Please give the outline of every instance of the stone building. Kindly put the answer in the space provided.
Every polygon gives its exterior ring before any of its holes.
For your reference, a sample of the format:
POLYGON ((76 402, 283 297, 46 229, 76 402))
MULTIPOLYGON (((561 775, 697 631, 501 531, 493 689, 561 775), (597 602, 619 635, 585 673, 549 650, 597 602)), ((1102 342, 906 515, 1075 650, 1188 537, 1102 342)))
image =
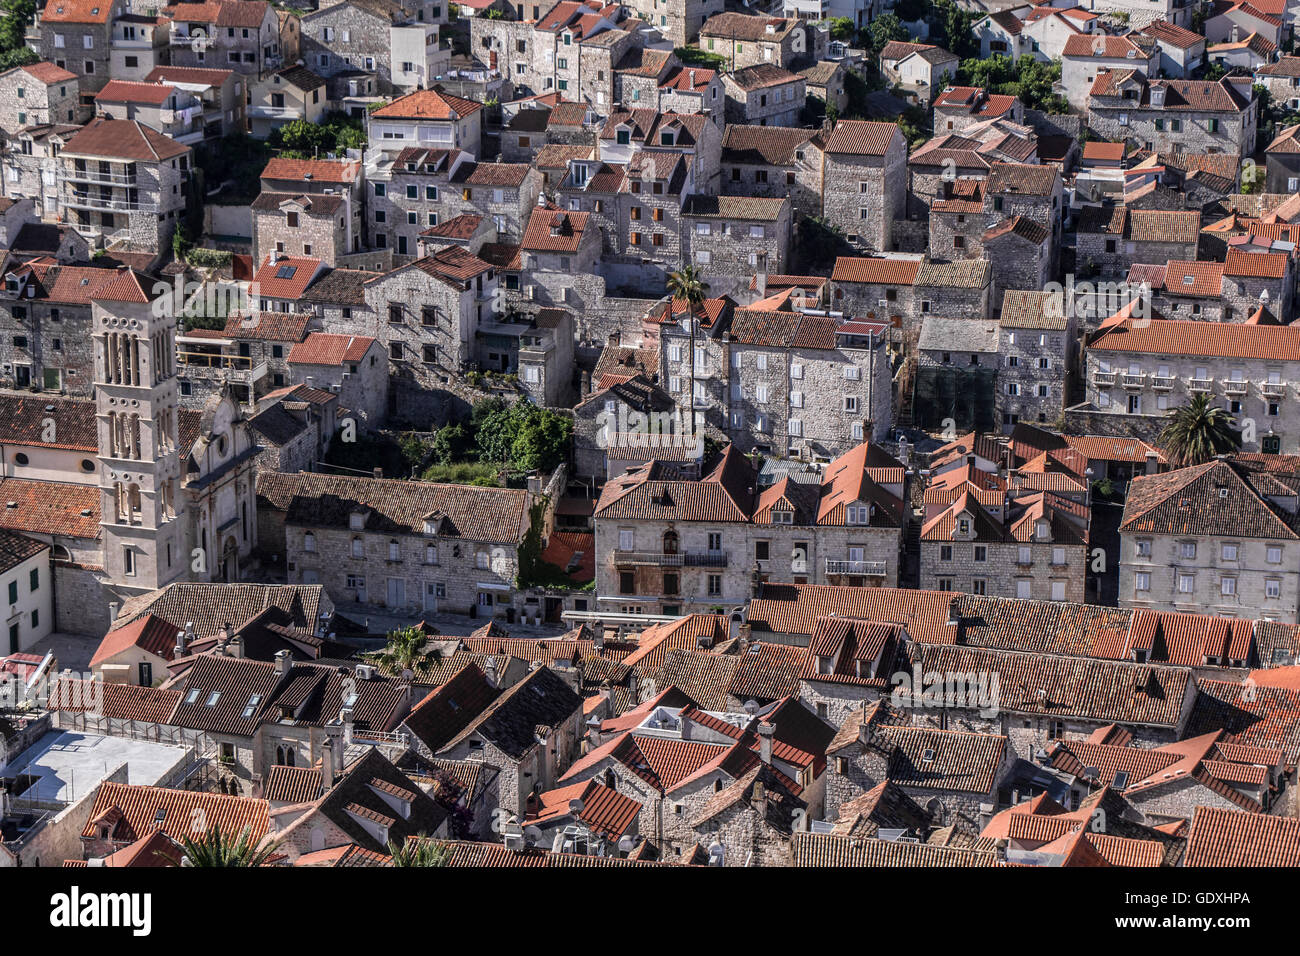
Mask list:
POLYGON ((1018 124, 1023 124, 1023 105, 1017 97, 1003 94, 992 94, 980 87, 947 87, 933 102, 934 131, 962 133, 969 127, 987 120, 1004 118, 1018 124))
POLYGON ((72 124, 77 122, 81 111, 79 78, 74 74, 51 63, 42 62, 14 68, 0 75, 0 129, 12 137, 24 128, 56 124, 72 124))
POLYGON ((986 489, 968 482, 945 482, 945 494, 952 496, 946 508, 927 506, 927 519, 921 530, 921 588, 945 591, 958 590, 974 594, 1081 603, 1085 598, 1085 579, 1087 574, 1089 507, 1050 493, 1011 494, 1019 489, 986 489))
POLYGON ((1122 415, 1125 432, 1155 440, 1167 411, 1184 405, 1197 393, 1221 402, 1240 425, 1248 420, 1254 423, 1253 434, 1243 435, 1243 450, 1293 454, 1300 448, 1294 405, 1287 399, 1295 381, 1300 380, 1300 368, 1293 359, 1300 341, 1300 328, 1265 324, 1216 324, 1210 337, 1204 334, 1208 326, 1198 321, 1163 319, 1146 321, 1121 318, 1111 324, 1085 348, 1087 409, 1100 423, 1122 415))
POLYGON ((638 17, 651 25, 676 47, 683 46, 695 41, 699 36, 702 25, 714 16, 723 13, 725 5, 721 0, 686 0, 680 5, 665 5, 655 0, 630 0, 624 5, 638 17))
POLYGON ((1224 321, 1231 322, 1249 321, 1262 308, 1275 315, 1283 323, 1289 322, 1294 314, 1296 275, 1295 259, 1285 252, 1246 251, 1241 248, 1228 249, 1224 262, 1221 295, 1224 321))
POLYGON ((927 107, 936 94, 945 88, 956 77, 960 61, 954 54, 936 45, 901 41, 889 41, 882 49, 880 55, 880 68, 887 81, 898 86, 906 99, 927 107))
MULTIPOLYGON (((1140 288, 1145 282, 1151 307, 1156 312, 1171 318, 1184 318, 1215 322, 1224 321, 1223 282, 1224 262, 1177 260, 1172 259, 1163 265, 1134 264, 1130 269, 1127 279, 1131 287, 1140 288)), ((1245 321, 1250 314, 1237 313, 1236 321, 1245 321)), ((1097 320, 1108 316, 1087 315, 1082 317, 1097 320)))
MULTIPOLYGON (((1005 220, 1020 216, 1037 223, 1046 230, 1048 238, 1049 261, 1054 272, 1058 259, 1061 239, 1064 198, 1063 184, 1059 169, 1052 165, 1034 165, 993 161, 983 188, 983 199, 987 224, 990 229, 998 227, 1005 220)), ((1019 288, 1038 288, 1040 285, 1023 285, 1019 288)))
POLYGON ((1018 422, 1055 423, 1062 419, 1077 372, 1076 350, 1077 322, 1072 310, 1065 310, 1057 297, 1033 287, 1029 289, 1007 289, 1003 296, 999 325, 999 360, 996 416, 1004 433, 1010 433, 1018 422))
POLYGON ((259 508, 283 514, 284 541, 262 541, 265 549, 284 552, 289 583, 322 584, 337 600, 424 612, 476 613, 481 617, 514 617, 520 547, 531 529, 533 496, 523 490, 302 473, 293 475, 263 472, 258 478, 259 508))
POLYGON ((374 153, 399 152, 409 147, 419 147, 431 149, 464 149, 477 158, 482 147, 481 133, 483 104, 432 89, 414 91, 366 114, 368 141, 371 145, 367 158, 368 166, 374 153))
POLYGON ((907 148, 905 139, 896 124, 844 119, 838 123, 826 139, 824 154, 823 194, 841 199, 824 209, 826 222, 855 245, 874 252, 887 252, 893 249, 893 222, 904 215, 907 192, 907 148))
POLYGON ((1015 215, 986 230, 981 239, 984 256, 991 264, 992 277, 991 296, 994 302, 999 301, 1007 289, 1042 289, 1055 274, 1051 267, 1056 248, 1051 244, 1049 230, 1037 222, 1022 215, 1015 215))
POLYGON ((1080 33, 1066 40, 1061 53, 1063 95, 1073 108, 1082 112, 1088 109, 1091 94, 1099 77, 1110 71, 1118 74, 1136 71, 1147 77, 1158 76, 1161 54, 1154 38, 1137 33, 1122 37, 1101 34, 1091 35, 1080 33))
POLYGON ((719 190, 719 159, 722 136, 720 115, 661 113, 651 109, 638 109, 620 110, 610 114, 598 136, 598 157, 606 163, 617 166, 630 165, 635 154, 642 152, 678 154, 684 159, 692 191, 715 195, 719 190))
POLYGON ((341 405, 359 420, 358 426, 366 431, 381 427, 389 412, 389 361, 382 344, 373 337, 317 332, 310 332, 303 341, 293 346, 287 358, 292 384, 304 384, 337 391, 341 405))
POLYGON ((175 66, 228 69, 251 77, 261 77, 284 66, 284 55, 280 45, 279 21, 272 4, 259 0, 212 0, 206 3, 177 5, 169 10, 171 25, 171 56, 175 66))
POLYGON ((81 88, 86 92, 95 93, 111 79, 110 56, 113 38, 113 20, 126 12, 126 3, 120 2, 95 3, 90 0, 65 0, 40 11, 37 21, 39 29, 39 53, 42 61, 52 63, 59 69, 70 71, 78 77, 81 88))
POLYGON ((1162 152, 1218 152, 1245 158, 1255 154, 1258 102, 1251 88, 1251 77, 1225 77, 1219 80, 1148 80, 1149 75, 1131 66, 1098 74, 1086 101, 1089 127, 1105 139, 1132 139, 1147 149, 1162 152))
POLYGON ((727 59, 727 71, 734 72, 752 66, 768 64, 792 71, 802 69, 824 58, 827 35, 810 21, 796 18, 778 18, 728 12, 714 15, 700 27, 700 49, 727 59))
POLYGON ((723 135, 719 159, 721 190, 726 195, 772 198, 789 197, 794 212, 804 216, 820 216, 823 208, 823 144, 819 133, 796 128, 747 126, 728 123, 723 135))
POLYGON ((244 75, 228 69, 157 66, 142 77, 145 83, 163 83, 192 94, 199 99, 202 107, 201 122, 204 138, 212 139, 231 134, 244 134, 248 129, 246 101, 250 92, 250 84, 244 75))
POLYGON ((306 67, 294 65, 287 68, 273 71, 266 77, 251 83, 251 97, 247 107, 251 135, 260 139, 266 139, 274 129, 299 120, 314 124, 322 120, 328 109, 326 81, 306 67))
POLYGON ((400 3, 375 0, 341 0, 304 14, 301 19, 300 54, 306 68, 327 79, 359 69, 376 77, 378 94, 429 86, 437 75, 445 72, 451 53, 440 41, 439 24, 446 22, 441 4, 420 0, 404 0, 400 3))
POLYGON ((922 319, 915 348, 916 366, 912 387, 911 405, 913 424, 918 427, 939 430, 946 428, 986 430, 992 427, 998 380, 998 324, 991 319, 951 318, 929 314, 922 319))
POLYGON ((770 64, 759 64, 723 74, 722 79, 726 98, 725 115, 727 123, 767 126, 793 126, 799 123, 806 101, 806 82, 802 76, 770 64))
POLYGON ((902 465, 874 444, 865 443, 827 464, 819 485, 799 483, 787 478, 760 492, 752 465, 731 445, 711 472, 699 482, 670 477, 672 464, 655 461, 608 480, 594 511, 597 554, 597 594, 614 608, 636 606, 648 613, 674 614, 743 604, 753 592, 755 567, 760 580, 834 583, 896 582, 902 537, 904 478, 902 465))
POLYGON ((1196 211, 1132 210, 1123 205, 1086 207, 1081 213, 1076 228, 1078 265, 1090 274, 1116 278, 1126 276, 1134 263, 1157 263, 1171 260, 1196 260, 1200 234, 1200 216, 1196 211))
POLYGON ((693 473, 680 476, 698 478, 698 458, 704 450, 694 442, 673 440, 679 435, 684 438, 685 428, 675 428, 661 433, 662 439, 648 432, 651 412, 670 416, 676 408, 676 402, 643 373, 638 371, 630 377, 621 374, 584 397, 574 406, 574 472, 577 477, 614 478, 627 469, 622 465, 632 452, 645 459, 640 465, 654 459, 666 464, 680 463, 684 470, 690 462, 696 465, 693 473), (632 429, 643 421, 635 416, 645 416, 645 427, 639 434, 632 429), (609 451, 625 447, 626 453, 611 457, 609 451))
POLYGON ((784 272, 788 258, 791 233, 791 210, 788 200, 777 198, 691 195, 686 197, 682 210, 683 255, 710 276, 710 291, 715 294, 733 294, 749 284, 750 278, 757 273, 784 272), (724 276, 735 279, 736 290, 725 288, 724 276))
POLYGON ((134 249, 157 252, 169 247, 178 221, 189 202, 188 188, 192 149, 136 121, 98 118, 68 138, 57 158, 63 187, 58 197, 59 214, 84 232, 95 232, 106 238, 125 238, 134 249))
POLYGON ((1294 624, 1300 611, 1300 533, 1300 477, 1287 473, 1274 474, 1251 463, 1229 459, 1178 469, 1165 474, 1137 477, 1131 482, 1120 529, 1121 549, 1119 598, 1123 606, 1161 611, 1176 611, 1228 617, 1258 617, 1294 624))

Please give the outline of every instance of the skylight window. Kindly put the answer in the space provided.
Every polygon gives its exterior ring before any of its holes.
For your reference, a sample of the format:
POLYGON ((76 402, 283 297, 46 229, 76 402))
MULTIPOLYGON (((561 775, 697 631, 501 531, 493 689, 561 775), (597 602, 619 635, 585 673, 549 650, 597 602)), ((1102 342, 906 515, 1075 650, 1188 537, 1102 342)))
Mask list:
POLYGON ((351 693, 343 700, 342 705, 343 708, 349 708, 354 707, 358 699, 358 693, 351 693))
POLYGON ((254 693, 250 698, 247 705, 243 711, 241 716, 245 719, 251 718, 259 705, 262 699, 261 695, 254 693))
POLYGON ((221 691, 214 691, 210 693, 205 702, 205 707, 212 707, 216 705, 221 695, 221 691))
POLYGON ((199 688, 194 688, 186 695, 184 703, 189 704, 196 704, 202 692, 199 688))
POLYGON ((296 272, 296 266, 289 265, 285 266, 280 266, 277 271, 276 278, 281 279, 292 279, 296 272))

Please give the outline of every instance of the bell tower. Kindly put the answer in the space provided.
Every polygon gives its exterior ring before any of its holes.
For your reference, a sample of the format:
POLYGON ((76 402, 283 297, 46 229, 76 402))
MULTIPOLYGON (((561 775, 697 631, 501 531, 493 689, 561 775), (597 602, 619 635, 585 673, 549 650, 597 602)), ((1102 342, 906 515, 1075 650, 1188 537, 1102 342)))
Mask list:
POLYGON ((101 509, 102 582, 122 594, 149 592, 187 575, 191 557, 185 552, 178 439, 178 387, 176 375, 176 310, 168 306, 173 298, 169 289, 160 296, 147 290, 137 273, 125 268, 92 297, 92 317, 101 509))

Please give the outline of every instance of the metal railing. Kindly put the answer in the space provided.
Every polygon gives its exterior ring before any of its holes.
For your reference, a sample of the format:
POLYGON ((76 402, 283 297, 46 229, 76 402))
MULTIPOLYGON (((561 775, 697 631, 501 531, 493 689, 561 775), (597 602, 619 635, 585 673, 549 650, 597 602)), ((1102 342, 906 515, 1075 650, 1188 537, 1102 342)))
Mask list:
POLYGON ((1158 390, 1172 390, 1176 379, 1172 376, 1166 376, 1152 375, 1151 380, 1151 388, 1158 390))
POLYGON ((1212 379, 1191 378, 1188 382, 1189 391, 1196 392, 1212 392, 1214 383, 1212 379))
POLYGON ((1249 388, 1249 383, 1245 381, 1232 380, 1224 380, 1222 384, 1225 394, 1234 395, 1242 395, 1247 393, 1249 388))
POLYGON ((651 552, 621 551, 616 550, 613 554, 613 564, 667 567, 726 567, 728 563, 728 553, 721 551, 662 553, 651 552))
POLYGON ((86 182, 94 184, 132 186, 137 184, 137 176, 134 170, 120 173, 74 166, 70 168, 65 167, 63 179, 70 182, 86 182))
POLYGON ((1260 390, 1263 395, 1271 397, 1284 397, 1286 393, 1286 383, 1274 383, 1264 382, 1260 384, 1260 390))
POLYGON ((1116 373, 1112 372, 1093 371, 1093 382, 1097 385, 1113 385, 1116 380, 1116 373))
POLYGON ((881 575, 886 573, 887 562, 876 560, 846 560, 826 559, 826 574, 881 575))
POLYGON ((1143 388, 1146 377, 1144 373, 1125 373, 1121 375, 1121 382, 1124 388, 1143 388))

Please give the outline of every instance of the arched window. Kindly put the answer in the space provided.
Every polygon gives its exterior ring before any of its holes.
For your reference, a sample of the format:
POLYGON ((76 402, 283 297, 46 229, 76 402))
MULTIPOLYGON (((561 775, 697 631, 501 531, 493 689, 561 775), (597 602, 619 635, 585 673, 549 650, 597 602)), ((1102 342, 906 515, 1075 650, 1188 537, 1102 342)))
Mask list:
POLYGON ((678 535, 675 531, 669 530, 664 533, 663 538, 663 554, 674 554, 678 553, 679 543, 678 535))
POLYGON ((286 765, 291 767, 295 766, 295 756, 296 752, 293 747, 286 748, 285 761, 286 765))
POLYGON ((285 764, 285 752, 283 746, 277 746, 276 751, 276 764, 281 765, 285 764))

